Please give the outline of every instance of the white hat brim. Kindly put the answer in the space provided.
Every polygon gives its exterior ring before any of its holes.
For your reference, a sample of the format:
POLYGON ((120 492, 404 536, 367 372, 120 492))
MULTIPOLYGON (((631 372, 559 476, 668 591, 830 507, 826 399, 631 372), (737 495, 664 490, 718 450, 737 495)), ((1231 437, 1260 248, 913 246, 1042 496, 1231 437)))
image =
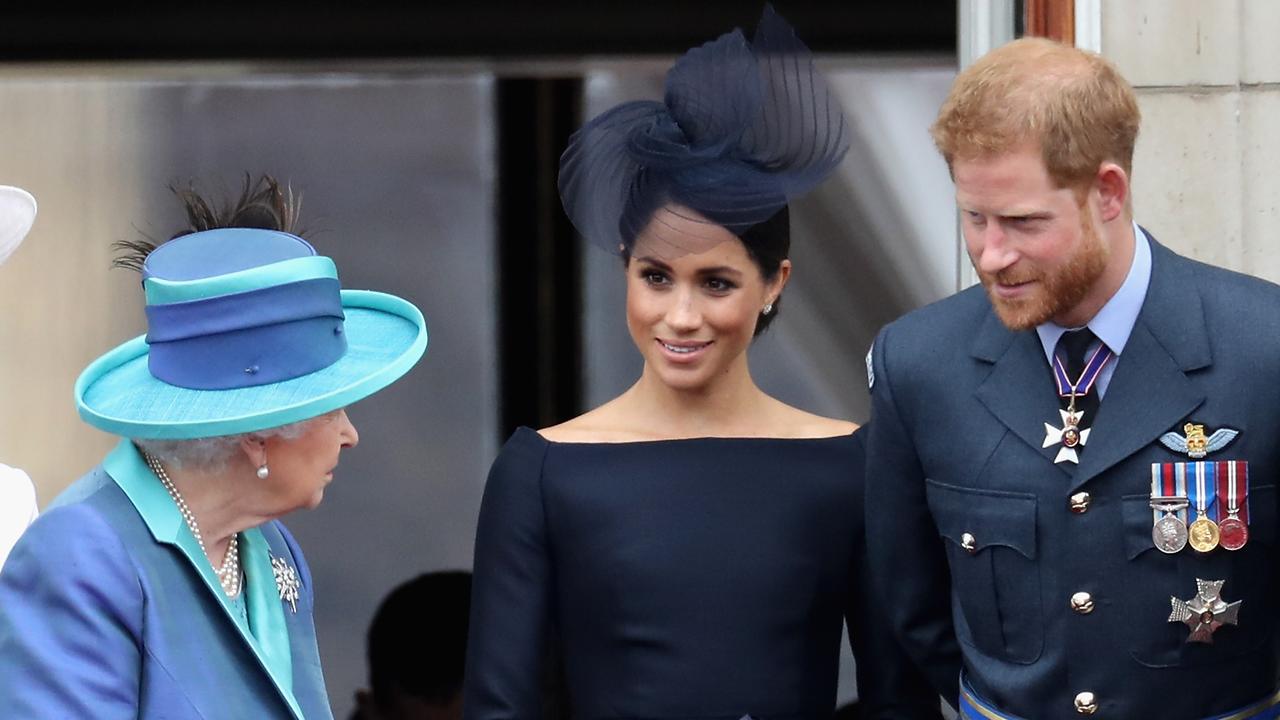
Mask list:
POLYGON ((31 228, 37 213, 37 204, 35 198, 25 190, 16 187, 0 185, 0 263, 4 262, 21 243, 31 228))

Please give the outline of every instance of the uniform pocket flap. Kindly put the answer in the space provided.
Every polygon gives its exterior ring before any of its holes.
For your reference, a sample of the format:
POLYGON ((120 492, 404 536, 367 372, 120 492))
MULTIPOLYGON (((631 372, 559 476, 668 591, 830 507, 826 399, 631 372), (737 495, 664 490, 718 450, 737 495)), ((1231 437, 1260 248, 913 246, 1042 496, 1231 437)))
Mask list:
POLYGON ((1012 549, 1028 559, 1036 559, 1036 522, 1037 498, 1030 494, 960 487, 926 479, 927 501, 941 536, 964 550, 975 553, 992 546, 1004 546, 1012 549))

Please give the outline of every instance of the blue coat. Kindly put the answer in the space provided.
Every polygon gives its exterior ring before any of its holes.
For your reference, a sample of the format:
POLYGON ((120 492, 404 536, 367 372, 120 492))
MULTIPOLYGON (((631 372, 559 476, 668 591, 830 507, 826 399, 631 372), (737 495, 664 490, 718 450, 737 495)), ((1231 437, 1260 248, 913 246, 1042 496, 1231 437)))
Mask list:
POLYGON ((1059 421, 1059 403, 1036 331, 1011 332, 1000 323, 979 286, 908 315, 884 329, 873 344, 873 414, 868 447, 867 530, 873 576, 903 641, 949 698, 955 699, 961 669, 978 694, 1005 712, 1036 719, 1078 717, 1074 703, 1079 692, 1093 693, 1098 717, 1179 719, 1210 717, 1263 699, 1280 685, 1280 597, 1276 478, 1280 465, 1280 289, 1273 284, 1191 261, 1152 242, 1152 277, 1141 311, 1100 406, 1079 465, 1053 463, 1058 447, 1043 448, 1045 423, 1059 421), (1239 430, 1239 437, 1207 459, 1249 462, 1251 539, 1241 551, 1161 553, 1153 546, 1150 486, 1153 465, 1189 460, 1158 442, 1166 432, 1182 432, 1186 423, 1239 430), (1222 599, 1241 602, 1237 626, 1218 628, 1212 644, 1188 643, 1189 627, 1169 620, 1172 598, 1188 599, 1197 593, 1197 580, 1224 580, 1222 599))
POLYGON ((245 543, 263 547, 295 568, 302 584, 294 613, 283 608, 289 646, 274 653, 239 624, 218 593, 211 568, 198 568, 190 557, 193 539, 164 490, 153 504, 146 488, 161 487, 126 440, 100 466, 73 486, 71 493, 84 499, 49 510, 22 536, 0 574, 0 715, 9 720, 32 718, 228 718, 331 718, 313 627, 311 578, 301 551, 281 523, 273 521, 245 534, 245 543))

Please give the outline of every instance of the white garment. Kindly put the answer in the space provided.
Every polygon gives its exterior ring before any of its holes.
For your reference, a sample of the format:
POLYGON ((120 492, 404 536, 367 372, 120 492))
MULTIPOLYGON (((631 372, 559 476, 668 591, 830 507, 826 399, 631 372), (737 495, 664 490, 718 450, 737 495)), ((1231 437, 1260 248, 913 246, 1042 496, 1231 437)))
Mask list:
POLYGON ((13 546, 24 531, 36 518, 38 511, 36 495, 32 482, 27 474, 19 469, 0 464, 0 569, 13 546))

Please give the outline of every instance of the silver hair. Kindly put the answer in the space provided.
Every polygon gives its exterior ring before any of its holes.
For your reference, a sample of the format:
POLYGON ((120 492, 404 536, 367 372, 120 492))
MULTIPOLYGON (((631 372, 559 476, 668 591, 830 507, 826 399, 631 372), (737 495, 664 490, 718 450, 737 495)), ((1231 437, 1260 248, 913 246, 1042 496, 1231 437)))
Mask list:
POLYGON ((234 435, 183 440, 133 439, 134 443, 146 453, 155 457, 169 468, 191 468, 207 471, 215 471, 223 469, 238 450, 242 440, 248 438, 263 440, 274 438, 289 440, 299 438, 316 418, 301 421, 259 431, 234 435))

